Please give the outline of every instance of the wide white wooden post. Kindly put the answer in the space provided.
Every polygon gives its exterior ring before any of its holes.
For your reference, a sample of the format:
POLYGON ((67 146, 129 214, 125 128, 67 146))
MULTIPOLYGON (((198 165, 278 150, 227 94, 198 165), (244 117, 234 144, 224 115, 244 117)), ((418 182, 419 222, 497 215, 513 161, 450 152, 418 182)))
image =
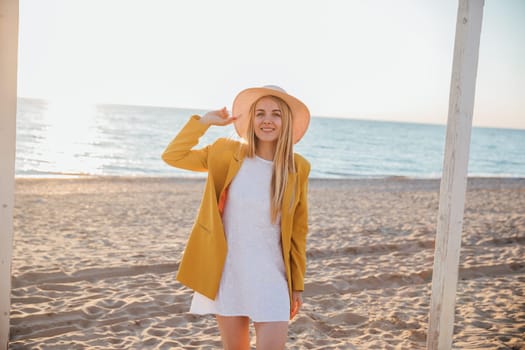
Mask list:
POLYGON ((15 150, 16 120, 17 92, 17 67, 18 33, 19 0, 0 0, 0 350, 6 350, 8 346, 9 334, 10 299, 11 287, 11 266, 13 230, 14 184, 15 150))
POLYGON ((427 339, 427 350, 440 350, 451 349, 454 323, 454 315, 459 263, 464 206, 467 181, 470 139, 474 101, 480 37, 484 0, 460 0, 457 17, 455 43, 449 102, 449 106, 443 172, 440 186, 439 209, 432 284, 432 294, 429 319, 429 329, 427 339))

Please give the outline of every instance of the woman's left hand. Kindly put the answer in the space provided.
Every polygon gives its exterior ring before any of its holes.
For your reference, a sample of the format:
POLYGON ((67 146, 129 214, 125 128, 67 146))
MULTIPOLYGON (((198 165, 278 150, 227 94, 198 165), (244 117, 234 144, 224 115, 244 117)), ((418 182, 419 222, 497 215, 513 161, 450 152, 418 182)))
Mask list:
POLYGON ((302 292, 298 291, 293 291, 292 294, 292 308, 290 314, 290 319, 293 319, 297 314, 301 308, 303 303, 302 298, 302 292))

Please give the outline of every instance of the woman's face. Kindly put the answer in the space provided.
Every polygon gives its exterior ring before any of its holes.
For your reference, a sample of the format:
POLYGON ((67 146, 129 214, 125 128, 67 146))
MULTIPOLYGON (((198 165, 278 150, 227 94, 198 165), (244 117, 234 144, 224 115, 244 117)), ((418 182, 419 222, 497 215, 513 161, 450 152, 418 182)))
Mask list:
POLYGON ((281 115, 282 117, 282 112, 277 102, 269 97, 264 97, 258 101, 255 107, 254 124, 254 129, 255 135, 260 142, 275 142, 278 140, 281 130, 282 122, 281 115))

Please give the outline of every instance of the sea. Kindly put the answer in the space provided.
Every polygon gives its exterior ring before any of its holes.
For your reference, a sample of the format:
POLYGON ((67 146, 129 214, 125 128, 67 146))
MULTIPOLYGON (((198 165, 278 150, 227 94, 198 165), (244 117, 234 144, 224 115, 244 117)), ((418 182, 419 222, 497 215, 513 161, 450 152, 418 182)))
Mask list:
MULTIPOLYGON (((205 174, 176 169, 165 164, 160 157, 164 149, 192 114, 203 114, 203 110, 161 107, 106 104, 92 104, 76 101, 50 101, 35 99, 19 98, 17 114, 16 157, 15 177, 73 177, 89 175, 116 176, 187 177, 204 177, 205 174)), ((441 177, 443 162, 446 126, 440 125, 319 117, 313 116, 307 133, 294 149, 311 162, 311 178, 342 179, 406 177, 428 179, 441 177)), ((468 175, 474 177, 525 177, 525 130, 474 127, 472 131, 468 175)), ((220 137, 238 138, 232 125, 224 127, 211 127, 196 147, 202 147, 220 137)))

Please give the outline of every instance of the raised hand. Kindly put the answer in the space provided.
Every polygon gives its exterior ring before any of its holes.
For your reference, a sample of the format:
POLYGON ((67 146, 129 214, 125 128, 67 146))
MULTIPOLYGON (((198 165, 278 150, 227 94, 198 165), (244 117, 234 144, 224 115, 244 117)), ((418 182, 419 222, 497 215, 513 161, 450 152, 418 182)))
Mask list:
POLYGON ((203 123, 209 125, 214 125, 221 126, 228 125, 238 118, 237 117, 231 116, 225 106, 222 109, 218 110, 210 111, 203 115, 200 120, 203 123))

